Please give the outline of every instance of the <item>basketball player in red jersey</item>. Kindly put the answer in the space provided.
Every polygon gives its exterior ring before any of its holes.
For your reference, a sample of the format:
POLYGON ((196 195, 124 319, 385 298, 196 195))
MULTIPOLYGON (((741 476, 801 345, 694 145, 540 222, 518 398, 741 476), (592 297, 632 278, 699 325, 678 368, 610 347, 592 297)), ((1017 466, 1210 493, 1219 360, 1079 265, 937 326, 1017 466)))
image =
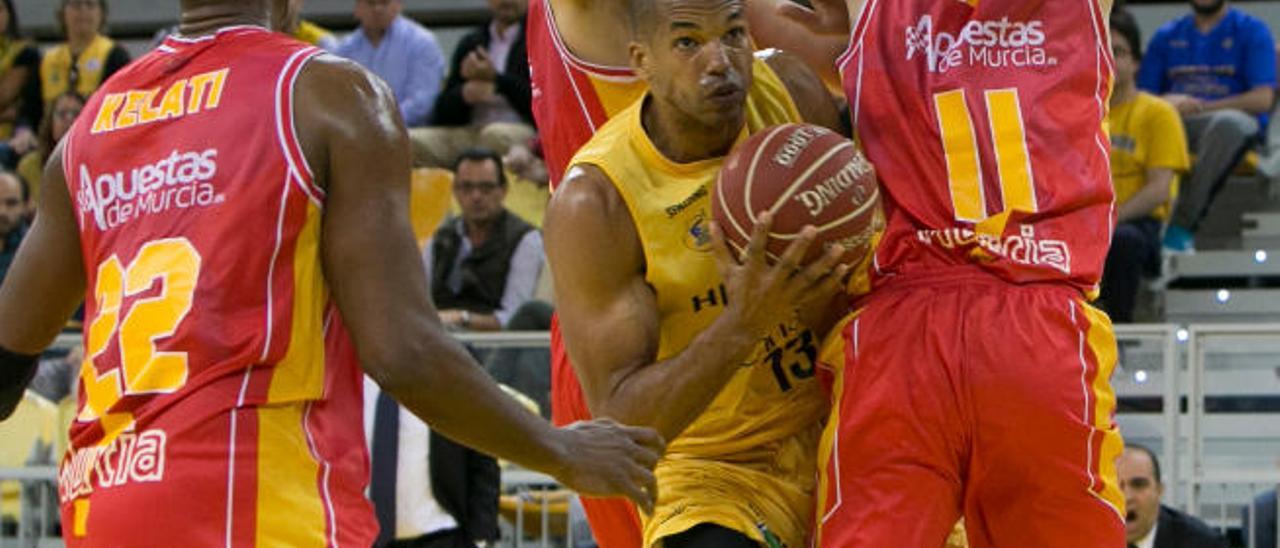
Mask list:
POLYGON ((939 546, 957 517, 964 514, 971 546, 1124 546, 1123 498, 1117 489, 1115 460, 1123 445, 1113 419, 1115 399, 1109 381, 1117 352, 1108 317, 1090 306, 1108 248, 1114 216, 1105 122, 1112 71, 1107 25, 1110 0, 819 0, 815 12, 788 5, 778 9, 815 30, 797 40, 833 40, 848 47, 837 63, 861 145, 877 169, 885 196, 886 232, 875 255, 872 291, 845 328, 845 368, 836 383, 818 515, 820 545, 836 547, 939 546))
MULTIPOLYGON (((648 88, 629 66, 630 24, 627 16, 630 3, 621 1, 557 0, 530 0, 526 27, 533 91, 532 106, 553 191, 557 188, 573 155, 614 115, 641 97, 648 88)), ((591 418, 578 379, 565 351, 557 315, 551 325, 552 381, 551 400, 553 422, 560 425, 591 418)), ((583 504, 597 542, 603 548, 637 548, 641 542, 640 520, 631 504, 624 500, 584 499, 583 504)), ((746 1, 748 19, 755 37, 785 36, 785 31, 774 27, 789 22, 773 16, 771 2, 746 1)), ((792 74, 798 63, 778 63, 781 78, 789 82, 807 82, 812 79, 792 74)), ((816 52, 804 43, 788 49, 795 50, 806 60, 814 58, 816 52)), ((807 120, 821 115, 806 111, 822 105, 800 104, 807 120)))
POLYGON ((35 356, 51 341, 66 318, 83 298, 88 323, 79 408, 58 481, 65 537, 71 546, 202 545, 249 546, 370 545, 377 527, 363 493, 369 474, 361 421, 361 372, 356 363, 408 408, 454 439, 556 476, 572 488, 600 495, 625 494, 647 509, 654 499, 652 472, 664 443, 653 431, 595 422, 553 430, 502 395, 439 326, 408 222, 409 148, 390 90, 362 69, 263 27, 285 19, 287 0, 183 0, 182 32, 105 83, 48 163, 39 216, 0 292, 0 417, 8 417, 34 369, 35 356))

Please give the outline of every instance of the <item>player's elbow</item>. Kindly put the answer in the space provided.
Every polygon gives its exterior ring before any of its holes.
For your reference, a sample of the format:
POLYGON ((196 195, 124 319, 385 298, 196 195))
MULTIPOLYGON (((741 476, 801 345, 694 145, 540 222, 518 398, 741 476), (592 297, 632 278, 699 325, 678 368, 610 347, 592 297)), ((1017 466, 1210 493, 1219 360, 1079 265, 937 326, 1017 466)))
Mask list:
POLYGON ((431 356, 441 354, 430 342, 407 336, 404 340, 380 342, 360 349, 359 356, 364 372, 385 391, 396 394, 413 391, 431 391, 438 382, 435 369, 430 366, 431 356))

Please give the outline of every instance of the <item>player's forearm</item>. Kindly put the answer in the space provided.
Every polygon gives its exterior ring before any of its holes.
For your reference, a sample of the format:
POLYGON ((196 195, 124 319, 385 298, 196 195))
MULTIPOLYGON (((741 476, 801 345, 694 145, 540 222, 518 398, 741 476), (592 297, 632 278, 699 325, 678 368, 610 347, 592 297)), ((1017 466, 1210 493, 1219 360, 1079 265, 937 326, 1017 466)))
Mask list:
POLYGON ((367 372, 404 407, 429 424, 432 429, 458 442, 488 454, 516 462, 527 468, 555 475, 559 473, 563 449, 551 425, 522 407, 500 389, 472 359, 465 349, 437 328, 423 328, 415 341, 402 344, 399 349, 378 352, 378 356, 361 356, 367 372))
POLYGON ((1117 222, 1125 222, 1151 215, 1155 210, 1168 201, 1173 174, 1171 169, 1162 168, 1148 170, 1147 180, 1143 187, 1117 208, 1117 222))
POLYGON ((1255 115, 1269 112, 1273 106, 1274 98, 1274 89, 1262 86, 1241 94, 1204 102, 1202 110, 1206 112, 1234 109, 1243 111, 1255 115))
POLYGON ((653 427, 667 440, 674 439, 705 410, 738 370, 749 360, 760 339, 742 327, 727 314, 722 314, 717 320, 693 339, 686 349, 675 357, 635 369, 616 382, 610 394, 601 403, 592 405, 593 415, 612 418, 624 424, 653 427))

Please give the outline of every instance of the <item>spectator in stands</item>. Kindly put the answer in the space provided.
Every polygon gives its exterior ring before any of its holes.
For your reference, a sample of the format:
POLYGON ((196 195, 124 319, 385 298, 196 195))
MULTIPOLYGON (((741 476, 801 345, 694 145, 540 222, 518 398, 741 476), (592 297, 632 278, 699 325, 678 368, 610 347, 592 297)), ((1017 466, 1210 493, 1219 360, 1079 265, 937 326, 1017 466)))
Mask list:
POLYGON ((1277 487, 1264 492, 1253 499, 1249 508, 1245 510, 1243 527, 1246 543, 1252 533, 1253 543, 1246 545, 1252 548, 1277 548, 1277 537, 1280 532, 1277 527, 1277 487), (1252 520, 1251 516, 1257 515, 1256 523, 1251 524, 1252 520))
POLYGON ((493 149, 504 156, 513 145, 525 145, 534 134, 531 106, 531 84, 525 37, 525 15, 528 0, 487 0, 492 14, 489 21, 475 29, 460 40, 452 59, 449 75, 436 105, 433 126, 412 131, 418 163, 433 167, 448 167, 462 150, 478 146, 493 149))
POLYGON ((0 5, 0 139, 8 142, 0 145, 0 162, 12 169, 21 155, 33 149, 36 143, 35 131, 41 118, 42 100, 39 81, 40 55, 34 44, 22 37, 16 12, 12 0, 4 0, 0 5))
POLYGON ((1101 290, 1101 304, 1116 323, 1132 322, 1135 299, 1142 276, 1158 274, 1160 263, 1160 233, 1169 214, 1170 202, 1177 192, 1178 174, 1188 170, 1189 160, 1184 130, 1177 111, 1168 103, 1153 95, 1138 90, 1135 77, 1142 57, 1140 32, 1134 18, 1127 12, 1117 8, 1111 15, 1111 40, 1115 62, 1115 80, 1111 103, 1111 163, 1117 210, 1117 223, 1105 267, 1101 290))
POLYGON ((28 229, 29 198, 24 185, 14 173, 7 171, 0 171, 0 282, 4 279, 15 256, 19 246, 28 229))
POLYGON ((1230 6, 1226 0, 1190 0, 1194 12, 1161 26, 1153 36, 1139 73, 1139 86, 1168 100, 1182 115, 1192 152, 1196 155, 1195 164, 1184 182, 1164 239, 1165 247, 1175 251, 1191 251, 1195 248, 1193 234, 1213 198, 1243 154, 1258 141, 1261 129, 1266 126, 1268 112, 1272 108, 1276 83, 1276 52, 1271 32, 1265 22, 1230 6))
POLYGON ((1128 444, 1116 464, 1120 487, 1125 496, 1126 520, 1126 541, 1129 547, 1146 548, 1227 548, 1225 540, 1199 519, 1161 504, 1160 500, 1164 491, 1158 459, 1150 449, 1136 444, 1128 444))
POLYGON ((366 438, 369 442, 371 459, 370 499, 380 526, 380 533, 374 546, 381 548, 457 548, 485 546, 499 537, 497 521, 500 480, 498 465, 492 457, 463 446, 433 431, 413 414, 402 408, 366 376, 364 387, 366 438))
POLYGON ((297 39, 332 52, 338 44, 337 40, 330 31, 302 18, 301 13, 303 0, 289 0, 288 9, 286 13, 288 20, 280 28, 297 39))
POLYGON ((17 173, 27 185, 33 206, 38 202, 41 183, 46 160, 56 145, 67 132, 82 110, 86 101, 81 95, 73 91, 67 91, 55 98, 50 108, 46 109, 44 117, 39 126, 38 147, 24 156, 18 164, 17 173))
POLYGON ((503 201, 507 191, 507 181, 501 157, 490 149, 472 149, 463 152, 455 164, 454 196, 461 209, 461 215, 446 220, 426 248, 424 255, 434 299, 444 325, 454 328, 491 331, 504 328, 513 313, 533 295, 544 260, 543 244, 540 232, 504 208, 503 201))
POLYGON ((107 79, 130 62, 130 55, 124 48, 102 34, 106 25, 108 10, 106 0, 61 0, 55 16, 66 37, 66 42, 50 49, 45 55, 41 63, 40 74, 42 95, 45 108, 49 108, 55 98, 68 91, 74 91, 87 98, 107 79))
POLYGON ((443 54, 434 35, 419 24, 401 15, 402 0, 356 0, 354 13, 360 24, 358 29, 341 40, 333 51, 337 54, 355 61, 380 77, 389 85, 397 100, 405 125, 409 127, 423 126, 430 120, 445 71, 443 54))

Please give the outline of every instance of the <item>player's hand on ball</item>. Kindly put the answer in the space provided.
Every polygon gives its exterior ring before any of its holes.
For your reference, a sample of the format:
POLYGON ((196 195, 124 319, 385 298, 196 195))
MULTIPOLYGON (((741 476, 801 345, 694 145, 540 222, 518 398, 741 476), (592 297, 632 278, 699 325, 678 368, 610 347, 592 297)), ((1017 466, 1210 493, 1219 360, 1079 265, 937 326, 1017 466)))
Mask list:
POLYGON ((802 261, 817 235, 817 229, 807 225, 795 240, 791 242, 775 263, 771 264, 767 257, 766 247, 773 216, 765 212, 758 216, 746 249, 738 259, 730 248, 720 227, 714 224, 711 233, 713 247, 720 272, 724 280, 728 301, 725 313, 734 315, 750 332, 763 335, 781 323, 788 321, 796 308, 815 302, 828 302, 840 288, 851 266, 840 262, 845 253, 845 247, 837 243, 830 245, 820 257, 805 265, 802 261))
POLYGON ((559 430, 563 441, 562 465, 556 476, 561 483, 584 495, 600 497, 623 496, 631 500, 647 514, 651 513, 657 497, 657 485, 653 470, 664 451, 666 443, 656 431, 650 428, 626 426, 607 419, 580 421, 559 430))

